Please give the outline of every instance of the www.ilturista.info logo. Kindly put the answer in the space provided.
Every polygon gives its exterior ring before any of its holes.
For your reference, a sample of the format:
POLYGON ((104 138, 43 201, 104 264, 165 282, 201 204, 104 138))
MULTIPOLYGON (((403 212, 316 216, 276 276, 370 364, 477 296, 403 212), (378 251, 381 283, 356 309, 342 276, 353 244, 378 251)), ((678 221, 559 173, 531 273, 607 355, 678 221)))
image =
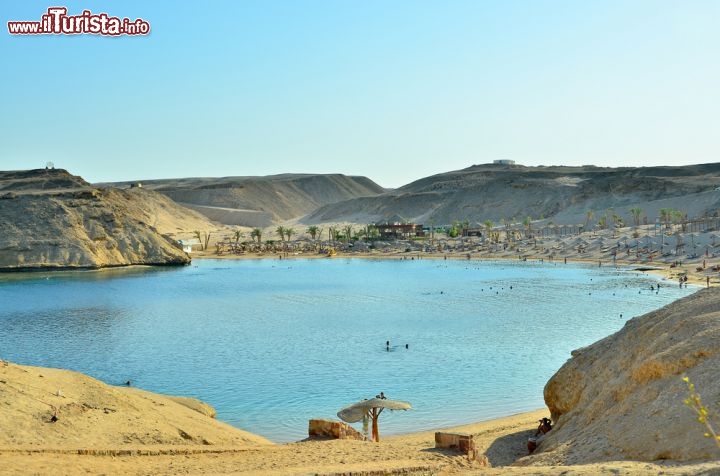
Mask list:
POLYGON ((41 21, 7 21, 8 33, 15 35, 66 34, 90 34, 114 36, 125 35, 147 35, 150 31, 150 24, 141 18, 131 21, 127 18, 110 17, 106 13, 94 14, 89 10, 85 10, 79 15, 67 16, 67 7, 49 7, 46 14, 42 14, 41 21))

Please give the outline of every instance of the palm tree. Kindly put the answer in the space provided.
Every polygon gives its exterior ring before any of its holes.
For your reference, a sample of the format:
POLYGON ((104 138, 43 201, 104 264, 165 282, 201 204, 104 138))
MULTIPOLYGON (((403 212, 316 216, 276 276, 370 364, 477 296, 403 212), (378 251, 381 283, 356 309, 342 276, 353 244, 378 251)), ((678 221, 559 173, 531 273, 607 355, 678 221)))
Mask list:
POLYGON ((453 220, 451 226, 451 227, 448 232, 448 236, 452 238, 453 238, 457 237, 460 233, 460 221, 458 220, 453 220))
POLYGON ((490 237, 491 235, 494 224, 493 224, 492 220, 487 219, 487 220, 484 221, 484 225, 487 233, 487 236, 490 237))
POLYGON ((285 235, 287 239, 287 241, 290 241, 291 237, 291 236, 295 234, 295 230, 293 228, 289 227, 287 228, 285 228, 285 235))
POLYGON ((318 226, 314 225, 312 225, 307 228, 306 232, 309 233, 313 241, 314 240, 315 240, 318 235, 318 230, 319 230, 318 226))
POLYGON ((607 216, 603 215, 604 216, 601 216, 598 222, 598 224, 599 228, 603 230, 607 228, 607 216))
POLYGON ((251 231, 250 235, 251 239, 256 237, 258 245, 261 245, 262 231, 260 228, 255 228, 251 231))
POLYGON ((660 210, 660 217, 661 221, 665 224, 665 229, 669 228, 669 224, 674 214, 674 210, 671 208, 663 208, 661 209, 660 210))
POLYGON ((201 246, 202 250, 206 250, 208 247, 209 241, 211 234, 210 232, 204 232, 202 237, 200 231, 195 230, 194 233, 197 239, 201 242, 201 246))
POLYGON ((370 224, 369 228, 370 230, 370 236, 374 239, 376 239, 380 237, 380 233, 379 228, 378 226, 374 224, 370 224))
POLYGON ((377 235, 377 227, 373 224, 366 224, 362 229, 359 235, 364 237, 366 241, 370 240, 376 237, 377 235))
POLYGON ((334 247, 334 242, 338 241, 339 239, 340 232, 339 231, 336 227, 329 227, 329 240, 332 242, 334 247))
POLYGON ((501 218, 501 222, 502 224, 505 229, 505 241, 509 243, 511 239, 511 234, 510 229, 512 224, 512 220, 511 219, 501 218))
POLYGON ((233 235, 235 240, 235 242, 236 246, 239 242, 240 238, 242 238, 244 237, 244 233, 239 230, 236 230, 233 235))
POLYGON ((636 227, 640 225, 640 217, 642 213, 642 209, 639 207, 633 207, 629 209, 630 214, 632 215, 634 224, 636 227))
POLYGON ((352 236, 352 224, 348 224, 343 227, 343 232, 345 235, 345 240, 347 244, 350 240, 352 236))
POLYGON ((615 208, 609 207, 605 212, 605 228, 609 228, 611 225, 614 228, 616 222, 614 217, 616 216, 614 209, 615 208))
POLYGON ((281 241, 285 242, 285 227, 281 225, 279 225, 276 229, 276 234, 280 237, 281 241))
POLYGON ((687 219, 686 214, 679 210, 675 210, 673 213, 673 221, 675 225, 680 224, 682 232, 686 232, 687 224, 687 219))
POLYGON ((588 210, 587 212, 586 210, 586 219, 584 227, 584 231, 588 229, 588 225, 590 221, 593 217, 594 216, 594 212, 592 210, 588 210))
POLYGON ((525 227, 526 231, 526 237, 529 237, 530 233, 532 230, 532 218, 528 215, 523 221, 523 226, 525 227))

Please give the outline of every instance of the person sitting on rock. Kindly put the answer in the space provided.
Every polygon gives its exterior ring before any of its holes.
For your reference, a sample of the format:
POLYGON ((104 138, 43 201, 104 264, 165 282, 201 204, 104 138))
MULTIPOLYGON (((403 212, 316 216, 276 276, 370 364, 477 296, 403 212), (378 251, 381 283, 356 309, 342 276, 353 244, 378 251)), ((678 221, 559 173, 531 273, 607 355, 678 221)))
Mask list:
POLYGON ((534 436, 528 438, 527 446, 528 454, 533 453, 543 438, 552 428, 552 423, 550 419, 546 418, 539 419, 540 424, 534 436))
POLYGON ((543 435, 549 432, 552 428, 552 423, 550 419, 546 418, 543 418, 539 420, 540 424, 537 431, 536 432, 536 436, 543 434, 543 435))

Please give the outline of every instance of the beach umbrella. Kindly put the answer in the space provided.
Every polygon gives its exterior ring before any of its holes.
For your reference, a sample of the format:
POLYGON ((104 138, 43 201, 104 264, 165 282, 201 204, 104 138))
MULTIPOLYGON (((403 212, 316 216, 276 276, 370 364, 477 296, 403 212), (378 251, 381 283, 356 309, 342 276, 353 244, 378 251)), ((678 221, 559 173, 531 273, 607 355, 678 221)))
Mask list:
POLYGON ((384 409, 395 410, 408 410, 412 408, 410 403, 406 402, 375 397, 375 398, 363 400, 348 406, 340 410, 336 415, 342 420, 349 423, 355 423, 361 421, 367 416, 372 419, 372 439, 377 442, 379 441, 378 419, 380 414, 384 409))

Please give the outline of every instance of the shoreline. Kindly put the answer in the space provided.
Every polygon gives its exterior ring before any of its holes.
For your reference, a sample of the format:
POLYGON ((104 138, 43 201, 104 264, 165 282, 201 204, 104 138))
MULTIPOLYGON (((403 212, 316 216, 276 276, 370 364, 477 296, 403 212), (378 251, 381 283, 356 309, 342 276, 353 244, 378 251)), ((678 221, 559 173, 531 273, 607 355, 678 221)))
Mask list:
MULTIPOLYGON (((460 252, 444 253, 402 252, 398 251, 393 253, 375 252, 354 252, 338 251, 333 257, 329 257, 322 253, 250 253, 237 255, 225 254, 218 255, 212 252, 193 252, 192 258, 200 260, 275 260, 279 261, 301 259, 358 259, 381 260, 422 260, 483 261, 512 262, 516 261, 535 262, 546 264, 575 265, 582 265, 593 266, 599 263, 599 267, 627 268, 634 271, 653 274, 667 281, 673 280, 682 275, 686 275, 688 279, 687 283, 703 287, 707 284, 706 273, 688 266, 672 267, 666 263, 639 263, 628 260, 618 259, 614 261, 596 257, 547 259, 546 257, 533 255, 521 257, 504 254, 500 255, 460 252)), ((720 284, 720 275, 716 271, 714 279, 709 280, 709 287, 720 284)))

